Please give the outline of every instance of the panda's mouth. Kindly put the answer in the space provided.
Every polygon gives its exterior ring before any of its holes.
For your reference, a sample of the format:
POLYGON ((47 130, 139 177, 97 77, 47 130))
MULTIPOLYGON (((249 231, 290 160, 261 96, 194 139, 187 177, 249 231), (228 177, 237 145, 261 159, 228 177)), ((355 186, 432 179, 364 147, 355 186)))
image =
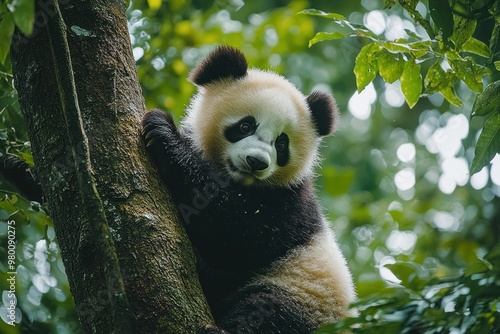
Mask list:
MULTIPOLYGON (((235 164, 231 159, 227 159, 227 165, 230 173, 236 181, 248 185, 258 183, 263 180, 267 178, 267 175, 263 175, 260 171, 252 171, 249 169, 244 169, 244 167, 240 167, 235 164)), ((246 166, 243 162, 241 166, 246 166)))
POLYGON ((238 167, 233 163, 231 159, 227 159, 227 164, 229 167, 230 171, 234 172, 235 173, 241 174, 245 176, 251 176, 253 175, 252 171, 243 169, 238 167))

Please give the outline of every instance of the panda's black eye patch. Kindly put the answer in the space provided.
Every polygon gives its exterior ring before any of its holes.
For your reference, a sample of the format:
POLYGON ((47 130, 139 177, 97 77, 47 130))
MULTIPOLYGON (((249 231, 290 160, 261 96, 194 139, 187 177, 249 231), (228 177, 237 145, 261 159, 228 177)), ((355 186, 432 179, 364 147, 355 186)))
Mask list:
POLYGON ((281 140, 281 141, 276 142, 276 148, 278 152, 284 152, 287 148, 287 142, 285 140, 281 140))
POLYGON ((254 134, 258 125, 256 123, 256 119, 252 116, 246 116, 234 124, 230 125, 225 129, 224 134, 226 138, 229 142, 234 143, 244 138, 254 134))
POLYGON ((277 163, 280 167, 284 167, 288 163, 289 159, 289 138, 286 133, 281 133, 277 138, 275 142, 275 146, 277 154, 277 163))
POLYGON ((246 134, 251 132, 253 128, 251 124, 247 122, 245 122, 240 124, 240 131, 242 134, 246 134))

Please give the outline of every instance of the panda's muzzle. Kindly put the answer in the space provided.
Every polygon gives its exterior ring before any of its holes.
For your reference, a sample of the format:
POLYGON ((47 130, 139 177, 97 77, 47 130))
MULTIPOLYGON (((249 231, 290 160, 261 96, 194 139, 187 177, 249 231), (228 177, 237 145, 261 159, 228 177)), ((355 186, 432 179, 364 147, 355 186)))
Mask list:
POLYGON ((256 157, 249 155, 247 156, 246 157, 246 162, 252 171, 261 171, 267 169, 269 166, 270 165, 266 162, 256 157))
POLYGON ((227 161, 227 165, 228 165, 230 170, 233 172, 240 174, 246 174, 250 175, 253 173, 249 170, 245 170, 237 166, 233 163, 231 159, 228 159, 227 161))

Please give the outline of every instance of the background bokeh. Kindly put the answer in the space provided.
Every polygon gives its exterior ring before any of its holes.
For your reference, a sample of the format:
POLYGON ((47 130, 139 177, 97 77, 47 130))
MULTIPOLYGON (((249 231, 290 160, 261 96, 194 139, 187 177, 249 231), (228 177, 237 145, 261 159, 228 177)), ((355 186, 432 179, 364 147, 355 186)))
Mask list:
MULTIPOLYGON (((307 44, 317 31, 328 31, 331 21, 296 13, 308 8, 340 13, 351 21, 366 25, 374 33, 388 39, 404 37, 405 29, 424 33, 400 7, 383 11, 383 1, 296 1, 182 0, 156 1, 131 1, 128 11, 130 33, 139 76, 147 106, 169 110, 179 120, 195 89, 186 79, 193 65, 218 44, 228 44, 239 48, 245 53, 251 66, 276 71, 286 76, 306 94, 316 88, 332 92, 336 98, 342 115, 339 129, 334 136, 326 139, 322 148, 323 162, 318 170, 317 191, 353 273, 359 295, 366 302, 399 300, 391 308, 412 306, 411 301, 431 299, 440 293, 431 289, 448 279, 461 288, 460 277, 484 264, 481 260, 500 240, 500 156, 496 156, 490 165, 474 175, 468 173, 479 131, 485 120, 469 117, 476 94, 460 83, 454 88, 465 105, 459 108, 451 105, 438 93, 422 97, 413 109, 408 108, 399 87, 399 81, 389 85, 378 77, 358 94, 353 70, 355 59, 365 42, 361 39, 349 38, 315 44, 310 49, 307 44), (397 287, 403 287, 407 295, 397 300, 397 287)), ((6 179, 1 179, 0 220, 16 220, 18 325, 13 327, 0 320, 0 333, 79 333, 72 300, 51 222, 43 206, 29 202, 15 194, 16 190, 6 179)), ((8 62, 0 68, 0 152, 18 155, 31 162, 30 145, 19 109, 8 62)), ((7 224, 0 223, 0 291, 4 291, 0 314, 4 314, 7 286, 7 224)), ((489 273, 473 280, 478 288, 487 286, 493 297, 491 316, 498 322, 500 306, 499 278, 489 273), (490 281, 480 285, 479 278, 490 281)), ((469 305, 463 311, 455 308, 459 300, 451 298, 439 300, 440 315, 435 315, 437 329, 441 318, 475 316, 469 305)), ((487 43, 491 30, 490 22, 478 27, 475 37, 487 43)), ((456 292, 465 295, 481 293, 468 286, 469 291, 456 292)), ((400 333, 399 329, 387 327, 386 333, 400 333)), ((420 4, 419 10, 427 16, 426 5, 420 4)), ((463 325, 458 323, 456 333, 462 333, 463 325)))

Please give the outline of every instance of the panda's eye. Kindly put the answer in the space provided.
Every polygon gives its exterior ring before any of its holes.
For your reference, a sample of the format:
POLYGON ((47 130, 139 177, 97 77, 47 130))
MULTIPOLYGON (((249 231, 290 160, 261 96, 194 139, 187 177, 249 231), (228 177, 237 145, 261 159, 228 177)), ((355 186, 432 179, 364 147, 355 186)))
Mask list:
POLYGON ((246 122, 240 124, 240 129, 241 133, 246 134, 252 132, 253 128, 253 127, 250 123, 246 122))
POLYGON ((288 163, 290 158, 290 154, 289 150, 290 140, 286 133, 282 133, 276 138, 275 145, 277 156, 277 162, 280 167, 285 167, 288 163))
POLYGON ((228 126, 224 130, 224 134, 227 140, 232 143, 235 143, 245 138, 254 134, 256 130, 259 125, 257 124, 256 119, 252 116, 246 116, 239 120, 239 121, 228 126))
POLYGON ((283 133, 279 136, 277 138, 275 142, 275 147, 278 153, 282 152, 286 152, 289 144, 289 139, 287 135, 283 133))
POLYGON ((276 146, 277 151, 282 152, 286 150, 288 144, 285 140, 281 140, 277 142, 276 143, 275 148, 276 146))

